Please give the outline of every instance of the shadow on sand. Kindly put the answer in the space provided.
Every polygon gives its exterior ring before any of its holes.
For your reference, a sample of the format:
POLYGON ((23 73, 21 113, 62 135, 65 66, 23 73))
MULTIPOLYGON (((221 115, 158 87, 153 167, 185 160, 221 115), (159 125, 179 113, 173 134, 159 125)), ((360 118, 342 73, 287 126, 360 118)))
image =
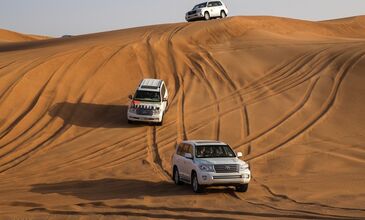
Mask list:
POLYGON ((49 115, 53 117, 58 117, 63 119, 66 124, 74 125, 82 127, 90 127, 94 128, 101 127, 111 128, 126 127, 130 127, 127 122, 127 112, 128 106, 124 105, 104 105, 100 104, 80 103, 76 103, 62 102, 54 105, 49 111, 49 115))
MULTIPOLYGON (((230 194, 234 192, 234 188, 216 188, 208 189, 203 195, 197 195, 193 193, 188 185, 182 186, 176 186, 172 183, 164 182, 152 182, 140 180, 122 179, 101 179, 97 180, 71 181, 47 184, 38 184, 32 185, 31 192, 45 194, 51 194, 55 193, 68 196, 74 196, 86 200, 93 201, 89 203, 83 203, 75 204, 81 207, 85 207, 86 210, 77 211, 48 209, 44 207, 40 207, 28 209, 29 212, 42 212, 50 214, 63 215, 83 215, 126 216, 150 218, 197 219, 217 218, 217 215, 231 215, 226 217, 219 217, 219 219, 232 219, 231 216, 250 217, 278 218, 297 219, 359 219, 355 217, 328 215, 324 215, 320 213, 310 212, 298 210, 291 210, 279 209, 268 212, 259 212, 232 210, 223 210, 189 207, 146 206, 144 205, 108 205, 101 200, 122 199, 142 199, 146 196, 158 197, 181 196, 199 196, 199 197, 216 193, 226 193, 230 194), (162 211, 176 212, 173 214, 159 213, 162 211), (87 208, 94 208, 93 211, 87 211, 87 208), (105 209, 113 209, 113 211, 108 211, 105 209), (95 210, 95 208, 99 208, 102 210, 95 210), (142 210, 147 212, 139 212, 142 210)), ((243 205, 249 205, 249 204, 242 200, 243 205)))

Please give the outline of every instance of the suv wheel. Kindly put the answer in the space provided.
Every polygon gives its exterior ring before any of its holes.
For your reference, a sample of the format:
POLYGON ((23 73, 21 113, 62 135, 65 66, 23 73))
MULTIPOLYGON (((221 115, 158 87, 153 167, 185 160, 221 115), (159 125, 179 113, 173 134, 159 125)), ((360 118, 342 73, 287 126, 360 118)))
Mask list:
POLYGON ((199 193, 203 192, 204 188, 204 187, 199 184, 198 179, 196 173, 193 173, 192 176, 191 184, 192 188, 195 193, 199 193))
POLYGON ((204 19, 206 20, 210 20, 210 16, 209 12, 205 12, 204 15, 204 19))
POLYGON ((221 18, 225 18, 227 15, 225 12, 225 11, 222 10, 220 16, 221 18))
POLYGON ((179 172, 177 167, 175 167, 174 170, 173 175, 173 179, 176 185, 181 185, 182 183, 180 179, 179 172))
POLYGON ((248 184, 242 184, 238 186, 236 186, 236 191, 241 192, 246 192, 248 189, 248 184))
POLYGON ((158 126, 162 126, 163 122, 163 117, 161 121, 162 122, 157 122, 156 125, 158 126))

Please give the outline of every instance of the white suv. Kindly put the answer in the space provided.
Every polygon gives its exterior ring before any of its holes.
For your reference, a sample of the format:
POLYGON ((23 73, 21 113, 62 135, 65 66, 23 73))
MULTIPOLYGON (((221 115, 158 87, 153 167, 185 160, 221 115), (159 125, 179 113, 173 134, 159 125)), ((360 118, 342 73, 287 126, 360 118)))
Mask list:
POLYGON ((222 142, 216 141, 209 141, 198 140, 194 141, 184 141, 176 147, 176 151, 172 158, 173 181, 178 185, 184 182, 191 185, 194 192, 202 192, 206 186, 221 185, 235 186, 237 191, 242 192, 246 192, 248 188, 248 184, 251 179, 251 173, 249 165, 245 162, 237 158, 242 156, 242 152, 235 153, 230 147, 230 146, 222 142))
POLYGON ((212 18, 216 18, 220 17, 221 18, 225 18, 228 14, 228 10, 224 3, 221 1, 210 1, 195 5, 193 9, 186 13, 185 18, 187 22, 202 19, 209 20, 212 18))
POLYGON ((168 105, 168 92, 165 85, 164 81, 159 79, 143 79, 139 85, 134 95, 135 96, 130 95, 131 102, 128 108, 127 119, 128 117, 128 123, 131 123, 135 121, 152 122, 158 123, 160 126, 162 123, 164 114, 168 105))

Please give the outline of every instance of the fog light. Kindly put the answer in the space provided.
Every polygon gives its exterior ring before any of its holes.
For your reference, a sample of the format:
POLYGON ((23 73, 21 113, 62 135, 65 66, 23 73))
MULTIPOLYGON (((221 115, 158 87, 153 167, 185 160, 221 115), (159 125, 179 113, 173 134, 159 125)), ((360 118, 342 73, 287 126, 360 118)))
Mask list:
POLYGON ((249 178, 249 174, 243 174, 243 176, 241 176, 245 179, 248 179, 249 178))
POLYGON ((204 175, 202 176, 203 180, 207 180, 207 176, 204 175))

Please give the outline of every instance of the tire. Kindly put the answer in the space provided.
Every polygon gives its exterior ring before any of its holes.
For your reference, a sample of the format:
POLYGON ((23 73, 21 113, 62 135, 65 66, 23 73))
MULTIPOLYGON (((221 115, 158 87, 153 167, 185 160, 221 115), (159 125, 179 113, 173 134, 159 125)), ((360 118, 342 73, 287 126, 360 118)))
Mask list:
POLYGON ((157 122, 156 125, 158 126, 162 126, 163 122, 163 117, 161 121, 162 122, 157 122))
POLYGON ((236 186, 236 191, 241 192, 247 192, 248 188, 248 184, 242 184, 238 186, 236 186))
POLYGON ((200 193, 204 191, 204 187, 199 184, 197 176, 195 172, 193 174, 192 173, 191 184, 193 192, 198 193, 200 193))
POLYGON ((223 18, 227 17, 227 16, 226 12, 222 10, 220 14, 220 17, 223 18))
POLYGON ((176 185, 181 185, 182 183, 182 181, 180 179, 179 172, 177 167, 174 167, 173 176, 173 180, 176 185))
POLYGON ((210 20, 210 16, 209 12, 205 12, 204 15, 204 19, 206 20, 210 20))

